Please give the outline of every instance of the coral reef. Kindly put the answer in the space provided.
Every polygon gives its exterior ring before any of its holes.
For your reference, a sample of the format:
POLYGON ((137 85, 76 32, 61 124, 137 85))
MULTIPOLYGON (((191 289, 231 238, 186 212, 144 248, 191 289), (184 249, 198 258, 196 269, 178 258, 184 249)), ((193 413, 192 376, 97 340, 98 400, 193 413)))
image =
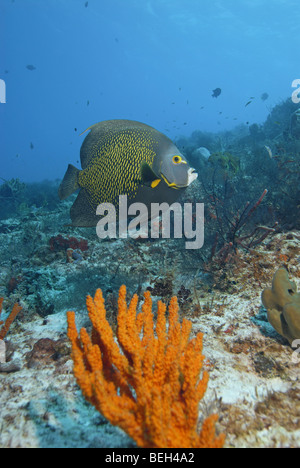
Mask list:
MULTIPOLYGON (((6 363, 0 366, 0 447, 37 447, 128 448, 136 445, 119 427, 112 425, 91 405, 84 399, 74 377, 69 341, 66 335, 66 310, 76 307, 76 323, 78 328, 90 326, 84 303, 86 292, 94 291, 99 284, 105 296, 107 319, 115 333, 117 326, 117 291, 121 284, 127 282, 129 295, 153 288, 153 303, 160 299, 167 303, 173 295, 178 295, 180 320, 184 317, 192 321, 194 333, 204 332, 203 347, 203 369, 209 371, 209 384, 204 398, 199 403, 200 424, 210 414, 219 413, 218 430, 226 434, 225 447, 241 448, 246 447, 299 447, 300 436, 299 421, 299 365, 291 359, 295 352, 268 322, 267 313, 261 305, 261 291, 268 286, 274 271, 285 264, 300 289, 300 231, 276 232, 255 247, 255 253, 240 249, 234 263, 227 263, 226 278, 222 288, 222 276, 214 287, 199 270, 199 258, 195 253, 175 248, 177 244, 165 238, 154 242, 137 243, 130 239, 99 242, 92 233, 76 231, 73 235, 87 237, 89 244, 88 256, 80 262, 67 263, 64 250, 57 254, 49 251, 49 236, 56 235, 56 212, 47 214, 46 220, 52 227, 50 234, 45 231, 41 241, 35 243, 36 253, 29 258, 23 248, 21 230, 15 219, 3 224, 11 230, 11 234, 0 234, 0 254, 3 259, 0 274, 0 296, 5 297, 8 279, 23 273, 23 280, 5 302, 2 320, 5 320, 14 303, 21 299, 23 308, 13 326, 12 340, 6 340, 6 363), (15 244, 15 250, 8 259, 5 255, 9 247, 10 238, 15 244), (42 312, 36 308, 37 293, 41 299, 42 312), (162 281, 168 277, 167 288, 162 281), (55 310, 47 310, 52 304, 55 310), (282 409, 278 409, 278 398, 282 409)), ((42 214, 36 220, 37 225, 46 221, 42 214)), ((72 234, 67 229, 62 235, 72 234)))
POLYGON ((100 287, 106 300, 107 321, 116 334, 118 290, 122 284, 127 284, 128 296, 148 289, 155 303, 159 300, 169 303, 172 296, 178 296, 180 320, 184 317, 192 321, 194 333, 202 331, 205 358, 202 369, 209 371, 210 383, 203 399, 199 403, 200 425, 210 414, 219 413, 218 429, 226 434, 225 447, 300 447, 299 410, 299 351, 274 329, 261 302, 261 291, 269 287, 274 272, 285 267, 300 291, 300 196, 299 177, 300 165, 299 106, 290 99, 274 107, 265 123, 242 125, 231 131, 210 134, 198 131, 189 137, 181 137, 179 146, 199 173, 199 180, 188 188, 182 202, 205 203, 205 242, 202 249, 192 251, 184 248, 184 239, 120 239, 99 241, 94 230, 68 227, 71 200, 59 203, 57 192, 59 181, 24 184, 15 178, 0 185, 0 297, 6 298, 1 320, 5 322, 14 304, 21 301, 23 309, 11 327, 13 331, 0 344, 0 352, 5 361, 0 364, 0 447, 131 447, 135 444, 125 433, 109 423, 97 410, 84 399, 74 377, 65 316, 66 310, 77 308, 76 321, 78 328, 91 326, 85 310, 85 296, 100 287), (196 148, 203 147, 222 158, 205 158, 196 148), (223 159, 228 153, 239 160, 239 165, 223 159))
POLYGON ((43 211, 46 209, 56 209, 59 203, 57 192, 59 181, 43 181, 36 183, 30 183, 26 184, 17 179, 6 180, 2 179, 4 183, 0 187, 0 218, 5 219, 17 215, 21 215, 34 216, 35 212, 43 211))
POLYGON ((269 288, 265 289, 262 294, 262 300, 263 304, 267 310, 268 320, 278 333, 286 338, 291 345, 295 339, 300 338, 300 293, 297 293, 296 284, 289 280, 287 270, 281 267, 275 274, 273 280, 271 289, 269 288))
POLYGON ((192 323, 184 318, 181 326, 178 320, 178 306, 176 296, 171 299, 169 307, 169 323, 168 330, 165 316, 166 306, 160 301, 158 302, 156 336, 154 330, 151 295, 148 290, 144 295, 145 300, 141 312, 137 314, 138 295, 134 295, 128 307, 126 301, 126 289, 123 285, 119 290, 117 344, 110 326, 106 319, 106 313, 102 291, 98 289, 94 298, 87 296, 87 307, 93 327, 91 337, 83 327, 78 335, 75 323, 75 312, 68 312, 68 335, 72 345, 72 355, 74 362, 74 374, 85 397, 113 424, 119 426, 136 441, 140 447, 167 448, 222 447, 224 442, 224 435, 215 436, 215 422, 218 416, 212 415, 204 420, 200 433, 197 432, 199 403, 207 389, 208 375, 205 370, 200 379, 200 374, 204 358, 202 354, 202 334, 198 333, 196 337, 189 341, 192 323))

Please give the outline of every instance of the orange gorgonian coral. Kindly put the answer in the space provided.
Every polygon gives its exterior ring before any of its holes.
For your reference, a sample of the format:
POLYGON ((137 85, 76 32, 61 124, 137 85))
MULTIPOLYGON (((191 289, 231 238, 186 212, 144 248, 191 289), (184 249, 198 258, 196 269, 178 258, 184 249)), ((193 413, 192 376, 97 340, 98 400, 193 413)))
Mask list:
MULTIPOLYGON (((15 318, 22 308, 18 303, 15 303, 11 312, 6 321, 4 325, 0 331, 0 340, 3 340, 7 333, 11 324, 15 318)), ((0 298, 0 315, 2 311, 3 298, 0 298)), ((3 323, 1 320, 0 325, 4 324, 3 323)))
POLYGON ((116 339, 106 317, 106 313, 102 291, 98 288, 94 298, 87 296, 87 307, 93 328, 90 336, 83 327, 78 335, 75 323, 75 312, 67 312, 68 324, 68 336, 71 342, 75 377, 86 399, 114 425, 121 427, 128 435, 134 439, 139 447, 158 448, 180 448, 223 447, 224 435, 215 436, 215 423, 218 415, 211 415, 204 420, 201 430, 198 432, 198 419, 199 403, 207 389, 208 375, 206 371, 201 374, 204 357, 202 353, 202 334, 198 333, 196 337, 190 340, 192 323, 184 318, 181 325, 178 316, 178 305, 176 296, 171 299, 169 307, 169 321, 167 325, 165 304, 159 301, 157 307, 157 321, 154 327, 151 296, 149 291, 145 292, 142 311, 137 314, 138 296, 134 295, 128 307, 126 300, 126 287, 121 285, 118 302, 117 333, 116 339))

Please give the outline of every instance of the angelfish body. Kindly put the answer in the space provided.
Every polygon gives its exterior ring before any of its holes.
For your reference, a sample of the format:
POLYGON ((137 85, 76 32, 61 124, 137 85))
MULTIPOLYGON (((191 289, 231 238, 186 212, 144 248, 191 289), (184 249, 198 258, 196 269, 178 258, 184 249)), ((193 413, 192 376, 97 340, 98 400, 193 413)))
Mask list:
POLYGON ((73 226, 91 227, 96 225, 99 219, 95 212, 100 203, 112 203, 117 209, 119 201, 119 195, 127 195, 128 204, 136 202, 144 203, 149 211, 151 203, 164 203, 173 204, 186 187, 196 179, 197 175, 171 140, 163 134, 148 125, 139 122, 126 120, 111 120, 101 122, 89 127, 90 131, 86 137, 81 147, 80 154, 82 171, 70 164, 59 188, 59 197, 63 200, 80 188, 79 193, 71 209, 70 214, 73 226))

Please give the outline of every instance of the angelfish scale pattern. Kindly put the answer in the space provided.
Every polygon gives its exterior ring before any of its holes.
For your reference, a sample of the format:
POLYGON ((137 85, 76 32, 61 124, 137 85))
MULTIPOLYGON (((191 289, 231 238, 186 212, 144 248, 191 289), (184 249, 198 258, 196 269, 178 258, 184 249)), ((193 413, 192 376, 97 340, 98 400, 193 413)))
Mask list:
POLYGON ((97 206, 101 203, 105 202, 117 205, 119 194, 125 194, 131 199, 135 198, 140 182, 140 167, 142 162, 152 165, 156 153, 155 149, 157 145, 150 131, 144 130, 125 130, 121 132, 108 133, 106 137, 100 138, 97 143, 92 148, 91 153, 94 155, 86 168, 80 172, 78 181, 80 186, 86 189, 89 195, 88 197, 92 206, 97 206))

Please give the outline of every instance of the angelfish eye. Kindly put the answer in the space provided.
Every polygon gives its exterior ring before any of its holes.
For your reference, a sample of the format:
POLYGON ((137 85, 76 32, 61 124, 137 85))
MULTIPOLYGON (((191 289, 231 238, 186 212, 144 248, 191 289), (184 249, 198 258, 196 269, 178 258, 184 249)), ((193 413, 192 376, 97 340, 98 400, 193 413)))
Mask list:
POLYGON ((172 160, 174 164, 178 164, 182 162, 182 157, 178 155, 174 155, 176 156, 173 156, 172 160))

